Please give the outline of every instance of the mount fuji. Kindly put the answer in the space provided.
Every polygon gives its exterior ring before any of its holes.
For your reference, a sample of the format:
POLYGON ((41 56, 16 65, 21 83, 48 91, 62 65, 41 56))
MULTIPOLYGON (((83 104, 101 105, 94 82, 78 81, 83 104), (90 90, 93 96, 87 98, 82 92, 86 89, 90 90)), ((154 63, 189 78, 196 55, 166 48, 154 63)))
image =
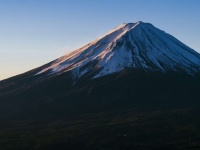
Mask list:
POLYGON ((122 24, 102 37, 70 53, 42 66, 24 73, 2 81, 0 81, 0 139, 0 149, 49 149, 53 150, 62 149, 88 150, 123 149, 127 150, 134 149, 199 149, 200 121, 200 54, 187 46, 172 36, 148 23, 139 22, 122 24))

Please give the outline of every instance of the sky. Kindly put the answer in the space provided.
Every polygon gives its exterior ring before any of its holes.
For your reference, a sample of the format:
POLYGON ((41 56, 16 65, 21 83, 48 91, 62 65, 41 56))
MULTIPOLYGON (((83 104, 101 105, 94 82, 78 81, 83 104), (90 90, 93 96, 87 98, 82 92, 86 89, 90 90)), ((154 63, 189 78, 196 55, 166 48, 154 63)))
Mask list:
POLYGON ((0 0, 0 80, 2 80, 38 67, 51 61, 90 42, 105 34, 109 31, 123 23, 142 21, 151 23, 158 28, 172 35, 190 47, 200 53, 200 0, 0 0))

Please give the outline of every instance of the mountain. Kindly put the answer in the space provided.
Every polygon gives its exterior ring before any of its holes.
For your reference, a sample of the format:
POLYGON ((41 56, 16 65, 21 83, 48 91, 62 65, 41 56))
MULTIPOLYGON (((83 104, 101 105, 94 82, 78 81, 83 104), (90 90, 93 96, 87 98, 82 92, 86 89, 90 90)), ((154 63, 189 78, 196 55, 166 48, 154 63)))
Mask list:
POLYGON ((200 87, 200 54, 190 48, 172 36, 148 23, 141 22, 123 24, 108 33, 102 37, 64 56, 35 69, 14 77, 1 81, 0 86, 0 149, 77 149, 81 150, 126 149, 199 149, 200 121, 200 95, 199 91, 200 87))

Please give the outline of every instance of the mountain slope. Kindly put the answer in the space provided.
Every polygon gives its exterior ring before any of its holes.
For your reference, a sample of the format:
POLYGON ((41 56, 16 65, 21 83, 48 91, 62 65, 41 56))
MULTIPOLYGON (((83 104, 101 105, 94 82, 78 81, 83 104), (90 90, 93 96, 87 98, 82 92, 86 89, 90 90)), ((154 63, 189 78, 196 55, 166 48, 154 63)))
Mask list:
POLYGON ((77 79, 86 74, 92 74, 92 77, 95 78, 120 71, 126 68, 140 68, 148 70, 152 70, 164 72, 170 71, 185 72, 189 74, 193 74, 200 70, 200 54, 199 54, 182 43, 170 35, 156 28, 152 25, 148 23, 139 22, 135 23, 131 23, 123 24, 113 30, 101 38, 96 40, 77 50, 54 61, 48 66, 36 73, 36 75, 44 73, 53 74, 57 74, 68 71, 73 71, 73 78, 77 79))

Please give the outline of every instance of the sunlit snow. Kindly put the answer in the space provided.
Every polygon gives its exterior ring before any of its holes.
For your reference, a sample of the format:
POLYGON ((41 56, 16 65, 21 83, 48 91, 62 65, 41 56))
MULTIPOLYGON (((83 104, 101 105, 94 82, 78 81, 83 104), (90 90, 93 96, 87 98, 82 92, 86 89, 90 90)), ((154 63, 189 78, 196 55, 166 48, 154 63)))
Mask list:
POLYGON ((99 69, 98 73, 93 76, 93 79, 107 74, 111 74, 115 72, 118 72, 128 67, 137 68, 141 68, 153 70, 159 70, 163 72, 166 72, 170 70, 177 71, 179 70, 177 68, 181 69, 190 74, 200 70, 200 54, 196 52, 179 41, 175 38, 161 30, 155 28, 152 24, 140 22, 135 23, 131 23, 123 24, 108 33, 102 37, 88 44, 83 47, 56 60, 49 66, 37 73, 36 75, 41 74, 48 71, 52 74, 61 72, 72 71, 75 77, 75 78, 79 78, 85 74, 89 72, 94 72, 99 69), (87 65, 90 63, 96 66, 87 65))

